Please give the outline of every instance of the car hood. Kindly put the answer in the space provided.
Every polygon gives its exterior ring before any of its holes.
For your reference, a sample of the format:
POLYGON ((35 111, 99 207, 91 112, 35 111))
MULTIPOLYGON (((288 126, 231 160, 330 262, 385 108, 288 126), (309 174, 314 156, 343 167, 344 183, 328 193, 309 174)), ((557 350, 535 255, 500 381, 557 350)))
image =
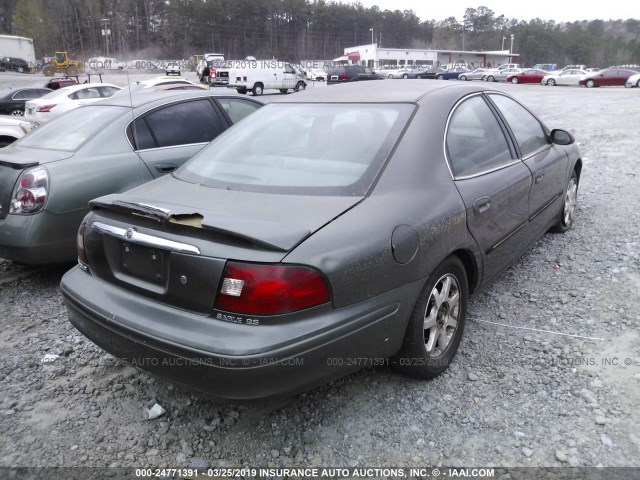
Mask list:
POLYGON ((41 164, 45 164, 65 159, 72 156, 75 152, 39 149, 26 147, 22 147, 18 144, 13 144, 0 150, 0 165, 6 166, 16 169, 22 169, 41 164))
POLYGON ((341 197, 270 194, 219 189, 185 182, 168 175, 124 193, 105 196, 90 202, 93 207, 124 211, 157 219, 166 222, 210 230, 249 241, 264 248, 280 251, 289 251, 315 232, 360 202, 363 197, 341 197))

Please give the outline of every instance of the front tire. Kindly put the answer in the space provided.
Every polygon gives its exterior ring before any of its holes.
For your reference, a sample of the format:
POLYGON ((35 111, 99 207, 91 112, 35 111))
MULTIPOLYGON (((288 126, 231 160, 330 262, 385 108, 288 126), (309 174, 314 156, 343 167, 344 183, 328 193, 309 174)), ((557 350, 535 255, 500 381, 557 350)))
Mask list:
POLYGON ((591 88, 595 87, 596 85, 595 81, 591 79, 590 79, 586 81, 586 87, 591 88))
POLYGON ((295 93, 296 92, 307 89, 306 88, 306 83, 302 81, 299 81, 294 89, 295 93))
POLYGON ((461 75, 459 78, 460 80, 465 81, 467 80, 467 77, 465 75, 461 75))
POLYGON ((563 233, 572 228, 575 222, 575 214, 577 202, 578 182, 577 174, 574 170, 565 190, 563 206, 559 214, 558 222, 550 229, 554 232, 559 233, 563 233))
POLYGON ((437 78, 437 80, 444 80, 444 79, 443 75, 438 75, 437 78))
POLYGON ((518 84, 519 81, 517 77, 513 77, 511 80, 511 83, 514 84, 518 84))
POLYGON ((10 110, 9 115, 14 116, 24 116, 24 111, 20 109, 16 108, 10 110))
POLYGON ((50 65, 47 65, 43 67, 42 71, 45 76, 50 77, 54 75, 56 71, 54 67, 50 65))
POLYGON ((262 84, 260 83, 256 83, 258 84, 255 84, 252 90, 253 97, 254 96, 260 96, 263 94, 264 88, 262 84))
POLYGON ((404 79, 408 79, 408 74, 403 74, 402 77, 404 79))
POLYGON ((468 282, 465 269, 458 257, 452 256, 444 260, 432 273, 417 300, 409 321, 402 347, 393 360, 394 366, 399 370, 410 375, 425 379, 431 379, 444 372, 455 356, 463 334, 468 302, 468 282))
POLYGON ((494 76, 491 75, 487 77, 486 81, 489 82, 494 82, 495 80, 494 76))
POLYGON ((556 84, 556 83, 554 79, 550 79, 547 81, 547 85, 551 86, 555 86, 556 84))

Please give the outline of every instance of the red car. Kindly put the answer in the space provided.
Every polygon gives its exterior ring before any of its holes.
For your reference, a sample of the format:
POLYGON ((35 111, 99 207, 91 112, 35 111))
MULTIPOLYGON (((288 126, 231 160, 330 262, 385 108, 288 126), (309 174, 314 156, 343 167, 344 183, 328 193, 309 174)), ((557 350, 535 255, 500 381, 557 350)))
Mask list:
POLYGON ((628 69, 610 68, 590 74, 579 80, 579 85, 589 87, 589 88, 603 86, 623 86, 629 77, 640 72, 628 69))
POLYGON ((535 83, 539 84, 544 76, 548 75, 550 73, 547 71, 536 69, 529 69, 521 72, 510 75, 507 77, 506 81, 514 84, 521 83, 535 83))

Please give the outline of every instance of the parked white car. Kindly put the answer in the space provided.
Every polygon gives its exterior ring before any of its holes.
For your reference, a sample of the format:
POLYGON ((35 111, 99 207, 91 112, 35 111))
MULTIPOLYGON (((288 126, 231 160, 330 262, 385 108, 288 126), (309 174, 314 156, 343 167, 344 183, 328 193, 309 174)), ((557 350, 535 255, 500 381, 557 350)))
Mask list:
POLYGON ((639 74, 633 75, 628 78, 625 82, 625 87, 630 88, 635 87, 639 87, 640 89, 640 72, 639 74))
POLYGON ((246 68, 234 69, 229 70, 229 87, 234 88, 241 94, 245 94, 250 91, 255 95, 262 95, 264 90, 271 89, 279 90, 282 93, 286 93, 291 89, 295 91, 303 90, 307 87, 306 78, 296 72, 292 65, 288 63, 275 60, 251 61, 252 65, 246 68))
POLYGON ((167 76, 172 75, 176 75, 180 76, 181 75, 180 64, 178 61, 171 61, 166 64, 165 71, 167 76))
POLYGON ((119 86, 105 83, 85 83, 62 88, 54 91, 39 98, 26 102, 25 109, 24 119, 41 125, 46 123, 66 112, 76 108, 111 96, 122 89, 119 86))
POLYGON ((306 76, 309 80, 316 81, 326 81, 327 79, 327 72, 326 72, 322 69, 315 68, 311 68, 306 70, 306 76))
POLYGON ((31 130, 31 123, 23 121, 22 117, 17 118, 13 116, 4 115, 0 115, 0 148, 7 146, 23 136, 31 130))
POLYGON ((555 86, 556 85, 568 85, 579 86, 579 80, 588 74, 589 72, 579 69, 569 69, 557 72, 546 75, 542 78, 541 83, 543 85, 555 86))

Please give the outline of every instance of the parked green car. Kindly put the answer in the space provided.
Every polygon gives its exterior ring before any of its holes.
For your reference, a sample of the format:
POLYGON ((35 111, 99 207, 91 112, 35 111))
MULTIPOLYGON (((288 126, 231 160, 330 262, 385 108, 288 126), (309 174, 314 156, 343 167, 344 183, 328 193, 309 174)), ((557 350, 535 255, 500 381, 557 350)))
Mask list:
POLYGON ((263 105, 259 101, 234 95, 216 95, 207 91, 153 91, 113 97, 72 111, 35 130, 0 152, 0 257, 30 264, 40 264, 70 262, 76 259, 76 233, 91 199, 110 193, 122 192, 173 171, 226 129, 263 105))

